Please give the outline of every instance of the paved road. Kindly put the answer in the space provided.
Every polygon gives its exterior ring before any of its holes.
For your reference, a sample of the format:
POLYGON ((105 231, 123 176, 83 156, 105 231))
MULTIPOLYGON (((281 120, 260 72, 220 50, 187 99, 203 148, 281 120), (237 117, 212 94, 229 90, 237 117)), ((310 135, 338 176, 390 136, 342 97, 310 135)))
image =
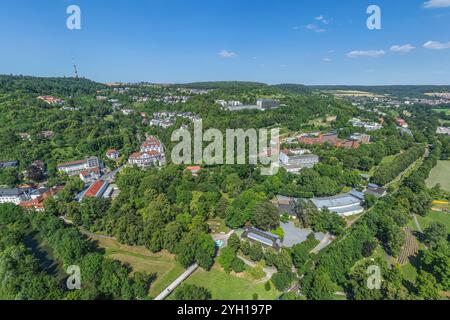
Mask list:
POLYGON ((195 272, 195 270, 199 267, 198 264, 195 264, 190 267, 179 277, 171 284, 160 294, 153 300, 163 300, 168 296, 184 281, 191 275, 195 272))
POLYGON ((120 167, 103 176, 102 176, 100 180, 111 182, 113 182, 115 179, 116 175, 124 169, 125 165, 124 165, 120 167))
POLYGON ((329 245, 334 239, 334 237, 329 233, 327 233, 324 238, 310 253, 316 254, 318 253, 329 245))

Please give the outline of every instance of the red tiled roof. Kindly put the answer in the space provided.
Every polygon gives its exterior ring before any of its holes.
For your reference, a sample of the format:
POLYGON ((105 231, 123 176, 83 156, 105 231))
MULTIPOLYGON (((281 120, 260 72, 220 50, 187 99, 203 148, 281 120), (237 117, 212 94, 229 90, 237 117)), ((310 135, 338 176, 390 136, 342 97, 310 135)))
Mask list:
POLYGON ((161 153, 156 151, 150 151, 148 152, 137 152, 133 153, 130 157, 130 159, 138 159, 145 155, 149 155, 149 156, 153 157, 161 155, 161 153))
POLYGON ((82 164, 86 162, 86 160, 79 160, 75 161, 64 163, 58 165, 58 168, 63 167, 73 166, 82 164))
POLYGON ((142 144, 143 147, 160 146, 161 146, 161 142, 155 137, 153 136, 149 136, 146 141, 142 144))
POLYGON ((64 188, 60 186, 61 187, 55 187, 47 191, 37 198, 33 200, 25 201, 21 203, 20 204, 21 207, 28 208, 40 209, 44 209, 44 201, 51 196, 55 195, 56 194, 64 188))
POLYGON ((107 155, 111 155, 111 154, 119 152, 115 149, 109 149, 106 153, 107 155))
POLYGON ((103 181, 95 181, 91 186, 86 192, 84 195, 86 197, 95 197, 97 194, 101 189, 104 186, 105 182, 103 181))
POLYGON ((83 171, 80 173, 83 177, 87 177, 90 173, 98 173, 96 174, 100 173, 100 169, 97 167, 93 168, 87 169, 83 171))

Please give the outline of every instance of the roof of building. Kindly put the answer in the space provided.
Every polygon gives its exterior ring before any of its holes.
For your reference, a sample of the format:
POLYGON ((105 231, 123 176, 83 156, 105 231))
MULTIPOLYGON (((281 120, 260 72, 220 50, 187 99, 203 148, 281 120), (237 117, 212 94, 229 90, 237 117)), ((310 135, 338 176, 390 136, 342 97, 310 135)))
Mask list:
POLYGON ((115 149, 109 149, 106 153, 107 155, 111 155, 119 152, 115 149))
POLYGON ((281 240, 278 236, 261 230, 251 227, 245 229, 244 234, 243 232, 242 237, 257 241, 265 245, 274 247, 275 248, 279 248, 281 240))
POLYGON ((97 167, 93 167, 95 168, 90 168, 85 170, 80 173, 83 177, 87 177, 93 173, 98 174, 100 173, 100 169, 97 167))
POLYGON ((130 159, 135 159, 148 158, 155 157, 161 155, 161 153, 157 151, 151 150, 153 151, 143 152, 137 152, 133 153, 130 157, 130 159))
POLYGON ((29 189, 13 188, 11 189, 0 189, 0 197, 8 197, 19 196, 25 193, 29 189))
POLYGON ((5 167, 16 167, 20 164, 19 163, 16 159, 15 161, 12 161, 0 162, 0 168, 5 167))
POLYGON ((90 186, 84 195, 84 197, 96 197, 99 192, 105 185, 108 182, 102 181, 96 181, 90 186))
POLYGON ((360 199, 348 193, 346 194, 338 195, 333 197, 315 198, 311 199, 311 200, 315 206, 319 209, 321 209, 325 207, 330 209, 335 208, 346 207, 356 205, 360 205, 361 201, 360 199))
POLYGON ((79 160, 70 162, 63 163, 58 165, 58 168, 68 167, 72 166, 76 166, 86 163, 86 160, 79 160))
POLYGON ((149 136, 146 140, 142 145, 142 147, 151 147, 155 146, 157 147, 161 146, 161 142, 155 137, 153 136, 149 136))

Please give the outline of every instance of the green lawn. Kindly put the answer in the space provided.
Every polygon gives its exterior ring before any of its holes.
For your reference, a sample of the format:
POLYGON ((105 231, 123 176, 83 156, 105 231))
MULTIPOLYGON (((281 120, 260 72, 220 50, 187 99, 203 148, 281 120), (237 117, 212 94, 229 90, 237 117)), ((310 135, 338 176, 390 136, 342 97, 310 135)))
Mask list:
POLYGON ((449 115, 450 115, 450 109, 433 109, 433 111, 444 114, 449 115))
POLYGON ((427 187, 431 188, 435 186, 435 185, 439 183, 440 184, 442 189, 450 192, 450 161, 438 161, 438 163, 435 168, 433 168, 428 179, 426 181, 427 187))
POLYGON ((177 263, 174 256, 165 251, 155 254, 143 247, 130 246, 122 245, 115 240, 95 237, 94 240, 98 241, 100 247, 104 248, 106 252, 106 256, 112 259, 127 263, 132 267, 134 272, 145 272, 149 274, 156 274, 156 279, 151 285, 150 291, 149 293, 150 297, 155 297, 160 293, 179 276, 184 272, 184 268, 177 263))
POLYGON ((426 229, 430 224, 432 221, 436 221, 441 223, 445 225, 447 228, 447 232, 450 233, 450 213, 430 211, 430 213, 425 217, 418 216, 419 224, 421 225, 422 229, 426 229))
MULTIPOLYGON (((185 284, 191 284, 207 288, 211 292, 213 300, 252 300, 255 293, 258 294, 259 300, 273 300, 279 297, 282 294, 276 290, 271 283, 271 291, 266 291, 263 283, 258 284, 247 275, 245 273, 238 275, 227 274, 217 266, 215 266, 209 271, 205 271, 202 269, 197 270, 189 279, 185 281, 185 284)), ((173 294, 168 299, 174 299, 173 294)))
POLYGON ((417 276, 417 269, 410 263, 407 264, 401 267, 401 271, 403 275, 404 279, 405 279, 414 284, 417 276))
POLYGON ((392 155, 384 157, 378 166, 375 166, 370 170, 368 174, 372 177, 375 173, 379 166, 383 165, 390 163, 396 158, 399 154, 395 155, 392 155))

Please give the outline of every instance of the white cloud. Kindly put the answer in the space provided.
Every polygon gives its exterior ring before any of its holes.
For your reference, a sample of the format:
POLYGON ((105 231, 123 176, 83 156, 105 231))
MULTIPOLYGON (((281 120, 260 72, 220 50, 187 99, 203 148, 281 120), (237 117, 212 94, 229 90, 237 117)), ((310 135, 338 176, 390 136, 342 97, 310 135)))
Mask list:
POLYGON ((306 29, 316 31, 314 32, 321 33, 326 32, 326 29, 322 28, 319 28, 317 25, 313 24, 308 24, 307 26, 306 24, 306 29))
POLYGON ((222 58, 232 58, 237 57, 237 53, 230 51, 226 50, 222 50, 217 54, 222 58))
POLYGON ((323 23, 324 24, 328 25, 330 22, 329 20, 325 19, 326 18, 322 15, 319 16, 314 18, 314 19, 323 23))
POLYGON ((423 45, 424 47, 424 48, 428 49, 437 50, 450 49, 450 42, 446 43, 444 43, 433 41, 429 41, 423 45))
POLYGON ((429 0, 424 3, 424 7, 429 9, 440 8, 450 7, 450 0, 429 0))
POLYGON ((368 51, 352 51, 348 53, 347 52, 347 57, 352 58, 367 57, 374 58, 378 58, 383 56, 387 53, 385 51, 381 50, 370 50, 368 51))
POLYGON ((400 53, 407 53, 416 48, 410 44, 406 44, 404 45, 395 45, 390 48, 390 51, 400 53))
POLYGON ((330 62, 333 61, 329 58, 324 58, 323 61, 326 62, 330 62))

